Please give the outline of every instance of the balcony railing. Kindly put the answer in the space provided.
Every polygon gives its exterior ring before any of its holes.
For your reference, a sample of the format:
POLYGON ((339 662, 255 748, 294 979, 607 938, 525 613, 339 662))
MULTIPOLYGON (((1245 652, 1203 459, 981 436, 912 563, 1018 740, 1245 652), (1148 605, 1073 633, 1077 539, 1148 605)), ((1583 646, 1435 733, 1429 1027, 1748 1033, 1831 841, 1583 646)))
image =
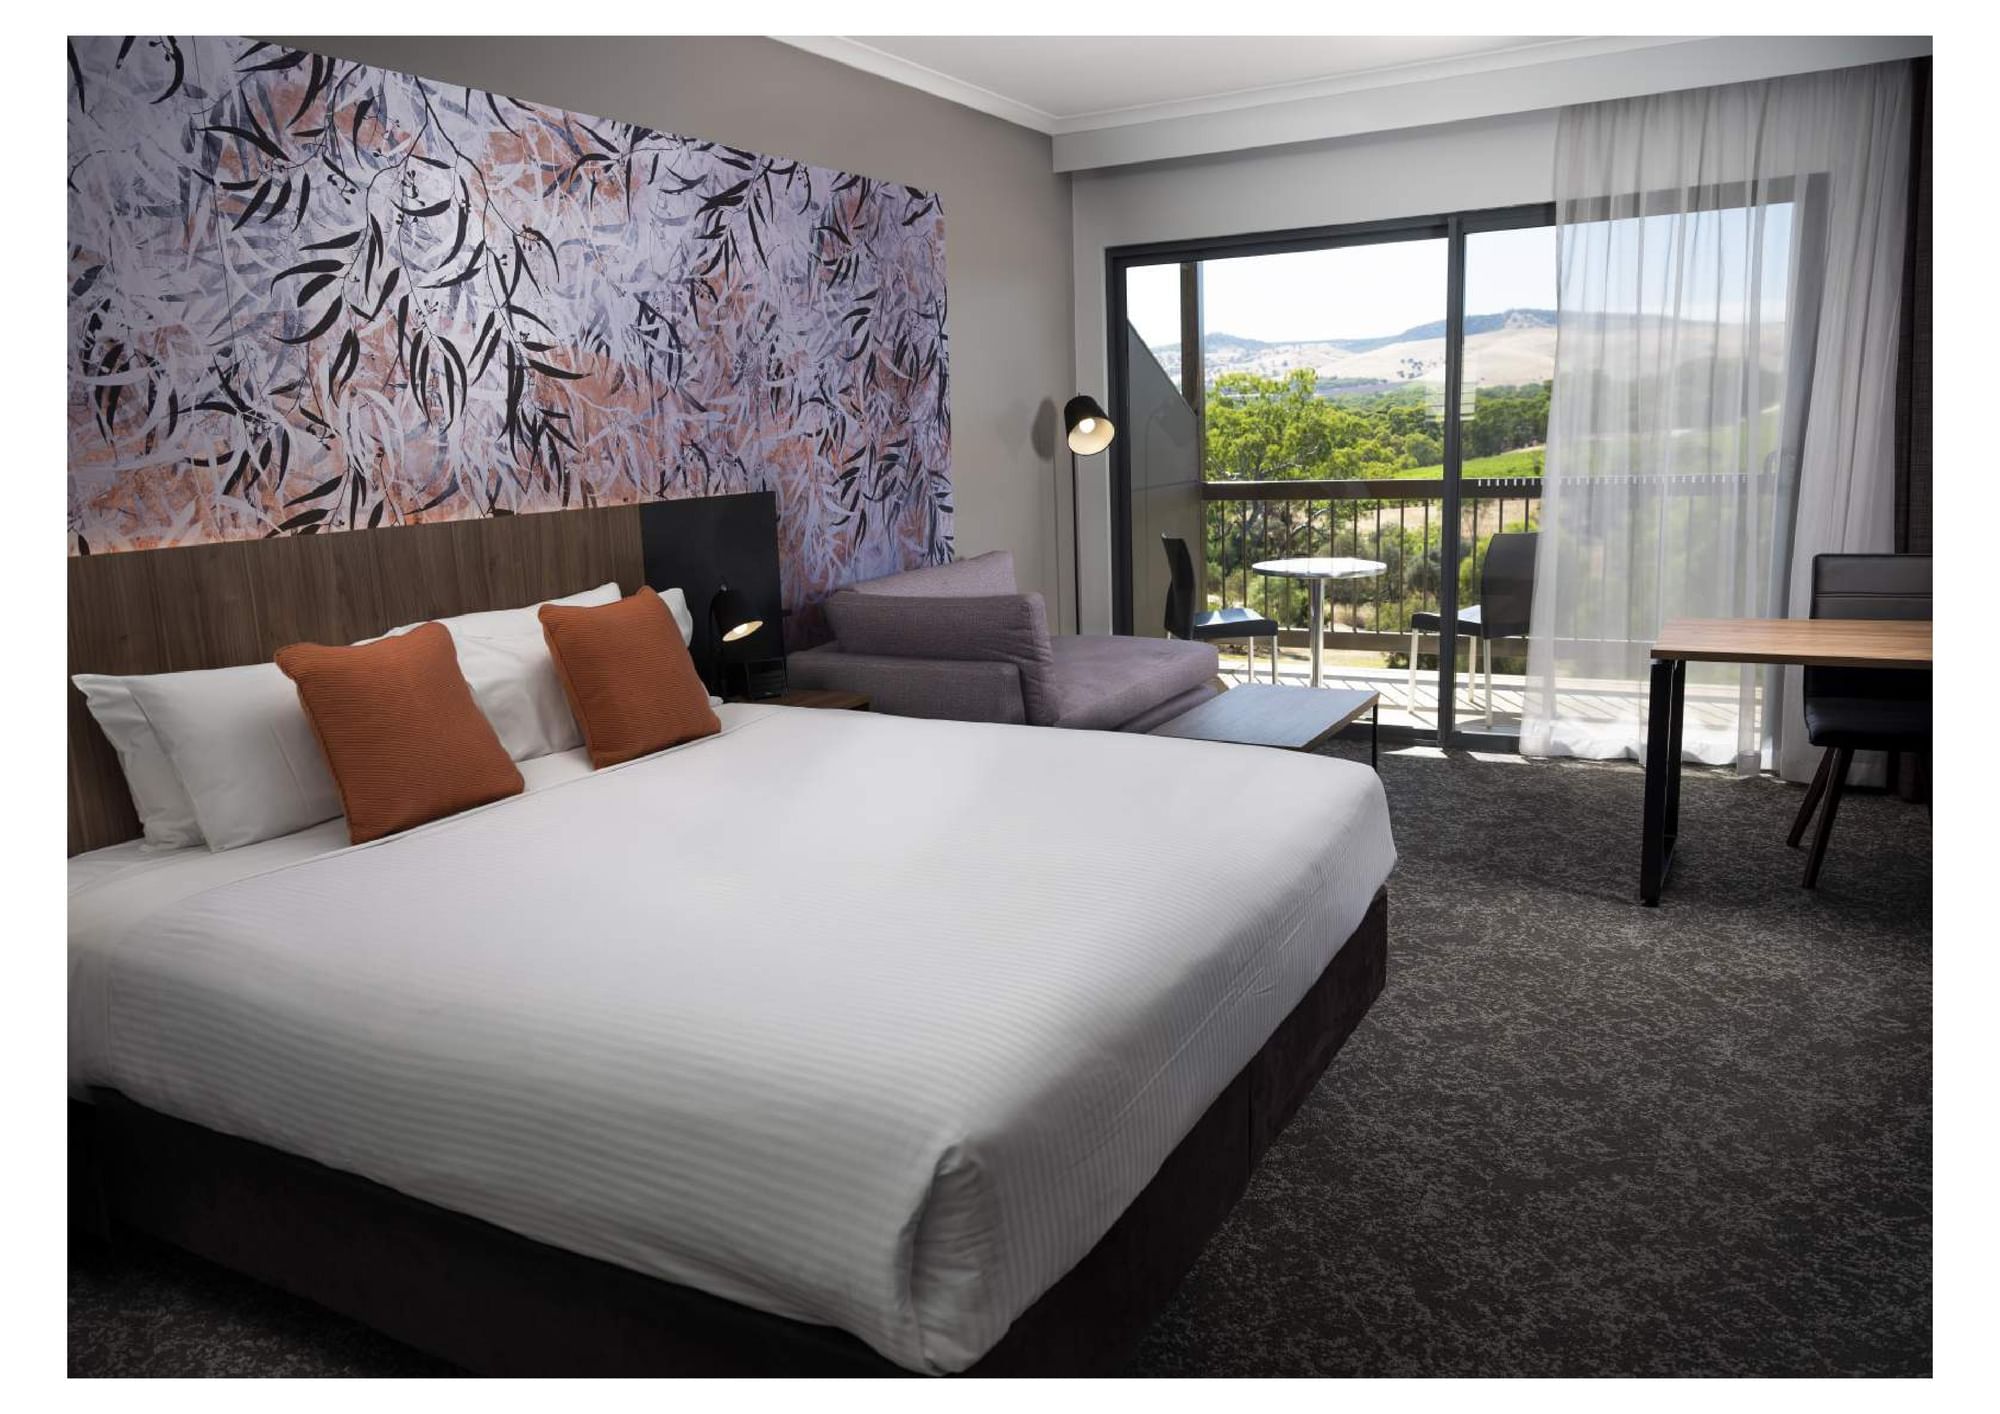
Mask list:
MULTIPOLYGON (((1311 592, 1303 582, 1259 575, 1250 566, 1264 560, 1310 556, 1344 556, 1383 562, 1386 570, 1377 577, 1328 583, 1326 598, 1326 647, 1407 655, 1411 615, 1439 610, 1446 482, 1436 479, 1213 481, 1205 482, 1205 588, 1214 600, 1247 606, 1279 622, 1286 647, 1307 643, 1311 592)), ((1478 602, 1479 571, 1490 537, 1503 531, 1537 529, 1542 485, 1539 478, 1467 478, 1460 482, 1458 579, 1460 606, 1478 602)))
MULTIPOLYGON (((1642 568, 1658 598, 1685 604, 1709 603, 1732 567, 1733 544, 1721 533, 1690 534, 1690 526, 1728 526, 1732 516, 1775 520, 1784 485, 1774 460, 1758 472, 1606 472, 1546 486, 1540 477, 1463 479, 1460 483, 1458 565, 1442 565, 1445 482, 1438 480, 1213 481, 1203 485, 1205 588, 1212 602, 1245 605, 1280 623, 1281 681, 1304 683, 1307 675, 1311 591, 1304 582, 1255 574, 1251 566, 1260 560, 1323 555, 1379 560, 1386 567, 1380 576, 1326 584, 1325 683, 1382 692, 1382 723, 1427 730, 1439 724, 1438 637, 1423 634, 1417 672, 1409 672, 1410 619, 1417 612, 1437 612, 1443 573, 1455 573, 1460 606, 1479 603, 1483 560, 1493 536, 1504 531, 1539 530, 1545 495, 1560 495, 1572 536, 1615 541, 1635 526, 1680 525, 1679 551, 1670 561, 1642 568)), ((1558 630, 1552 642, 1552 675, 1539 679, 1538 694, 1553 686, 1555 713, 1573 718, 1615 719, 1643 709, 1647 687, 1642 675, 1616 669, 1658 626, 1636 622, 1607 638, 1558 630)), ((1490 675, 1469 673, 1463 655, 1455 679, 1455 720, 1462 726, 1503 736, 1517 730, 1529 705, 1528 644, 1524 638, 1495 642, 1490 675)), ((1688 695, 1688 731, 1719 741, 1733 740, 1743 719, 1758 721, 1766 690, 1760 675, 1696 686, 1688 695)), ((1244 674, 1244 659, 1225 646, 1224 675, 1244 674)))

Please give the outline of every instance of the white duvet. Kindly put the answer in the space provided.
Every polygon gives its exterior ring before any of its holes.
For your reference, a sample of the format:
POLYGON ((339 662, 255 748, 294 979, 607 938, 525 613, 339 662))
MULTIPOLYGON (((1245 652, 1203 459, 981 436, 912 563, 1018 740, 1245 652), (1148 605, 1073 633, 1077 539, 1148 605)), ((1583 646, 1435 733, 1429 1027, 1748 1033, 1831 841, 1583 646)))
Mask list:
POLYGON ((317 1160, 534 1238, 790 1317, 844 1328, 908 1369, 954 1372, 973 1363, 1096 1242, 1350 935, 1396 859, 1380 784, 1367 768, 1315 756, 1156 738, 735 705, 716 738, 593 774, 569 758, 531 764, 529 794, 364 847, 340 848, 339 824, 224 855, 109 850, 71 861, 71 1083, 110 1086, 156 1110, 317 1160))

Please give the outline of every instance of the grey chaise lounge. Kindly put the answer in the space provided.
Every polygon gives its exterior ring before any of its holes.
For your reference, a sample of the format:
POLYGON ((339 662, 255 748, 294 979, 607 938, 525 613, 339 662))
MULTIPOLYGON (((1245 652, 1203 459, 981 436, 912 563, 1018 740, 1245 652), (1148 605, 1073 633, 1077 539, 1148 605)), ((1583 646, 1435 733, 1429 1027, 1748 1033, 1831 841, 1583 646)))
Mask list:
POLYGON ((790 657, 790 685, 866 693, 874 710, 896 715, 1142 732, 1183 713, 1220 690, 1216 649, 1207 643, 1123 636, 1050 636, 1042 596, 1018 592, 1011 553, 1001 551, 849 586, 827 600, 826 614, 837 640, 790 657))

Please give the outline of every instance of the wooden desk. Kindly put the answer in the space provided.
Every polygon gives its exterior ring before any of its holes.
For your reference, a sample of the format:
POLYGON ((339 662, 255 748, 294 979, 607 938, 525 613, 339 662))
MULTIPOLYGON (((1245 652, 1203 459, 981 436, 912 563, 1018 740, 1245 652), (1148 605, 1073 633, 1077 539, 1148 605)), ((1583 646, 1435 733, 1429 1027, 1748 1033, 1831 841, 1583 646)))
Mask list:
POLYGON ((1154 735, 1254 745, 1297 751, 1312 751, 1366 713, 1371 717, 1371 766, 1377 763, 1379 695, 1372 691, 1265 684, 1240 684, 1205 701, 1189 711, 1152 729, 1154 735))
POLYGON ((1833 619, 1675 619, 1665 624, 1652 652, 1645 772, 1645 796, 1640 889, 1642 903, 1656 906, 1671 867, 1677 836, 1686 665, 1691 661, 1918 670, 1932 667, 1932 625, 1930 621, 1833 619))

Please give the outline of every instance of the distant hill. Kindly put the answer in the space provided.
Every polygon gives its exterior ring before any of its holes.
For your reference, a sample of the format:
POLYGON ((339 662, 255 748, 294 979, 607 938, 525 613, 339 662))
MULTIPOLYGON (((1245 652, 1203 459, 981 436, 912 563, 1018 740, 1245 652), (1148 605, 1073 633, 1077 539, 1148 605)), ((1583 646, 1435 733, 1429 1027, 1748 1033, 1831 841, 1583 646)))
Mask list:
MULTIPOLYGON (((1204 340, 1204 350, 1220 347, 1235 348, 1316 347, 1322 345, 1351 352, 1365 352, 1393 344, 1444 337, 1447 321, 1438 320, 1411 328, 1396 334, 1364 338, 1331 339, 1304 344, 1283 345, 1217 332, 1209 333, 1204 340)), ((1483 334, 1505 329, 1555 327, 1557 311, 1542 309, 1510 309, 1503 312, 1465 316, 1465 328, 1468 336, 1483 334)))
MULTIPOLYGON (((1323 379, 1364 379, 1400 382, 1441 380, 1445 323, 1441 320, 1382 336, 1290 342, 1263 341, 1216 331, 1203 337, 1204 373, 1210 381, 1223 372, 1245 372, 1277 377, 1300 367, 1314 368, 1323 379)), ((1548 377, 1553 360, 1556 311, 1543 309, 1513 309, 1465 317, 1468 354, 1493 366, 1482 370, 1482 382, 1540 381, 1548 377)), ((1152 349, 1168 376, 1179 377, 1180 346, 1171 344, 1152 349)))

